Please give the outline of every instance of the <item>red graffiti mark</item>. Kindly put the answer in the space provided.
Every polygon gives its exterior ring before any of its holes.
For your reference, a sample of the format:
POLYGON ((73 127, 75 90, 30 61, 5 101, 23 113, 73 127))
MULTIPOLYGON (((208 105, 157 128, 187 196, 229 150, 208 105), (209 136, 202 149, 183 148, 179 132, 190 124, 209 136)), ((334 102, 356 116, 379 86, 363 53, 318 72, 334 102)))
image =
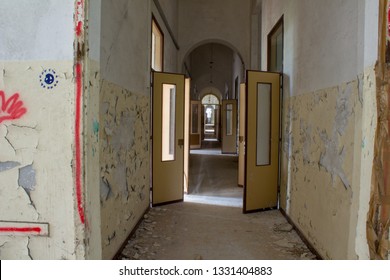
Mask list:
POLYGON ((75 28, 76 36, 79 37, 82 35, 83 25, 84 6, 84 0, 81 0, 77 2, 76 13, 76 26, 75 28))
POLYGON ((7 120, 13 120, 18 119, 22 116, 27 112, 27 108, 23 107, 23 102, 19 100, 19 94, 17 93, 14 94, 7 100, 3 91, 0 91, 0 123, 7 120))
POLYGON ((0 227, 0 232, 15 232, 26 233, 30 232, 34 233, 39 233, 43 230, 41 228, 37 227, 4 227, 0 227))
POLYGON ((80 34, 81 36, 83 25, 81 21, 80 20, 77 24, 76 29, 76 34, 79 38, 80 34))
MULTIPOLYGON (((82 74, 83 70, 83 62, 81 56, 77 55, 75 58, 75 78, 76 88, 75 129, 75 188, 77 203, 77 208, 81 223, 85 225, 85 214, 83 206, 82 166, 82 157, 81 134, 82 108, 83 86, 82 74)), ((76 46, 78 49, 78 45, 82 43, 83 39, 84 13, 84 0, 80 0, 76 2, 75 11, 75 24, 76 46)))
POLYGON ((388 5, 388 40, 390 40, 390 2, 388 5))
POLYGON ((82 183, 81 168, 82 164, 81 155, 81 143, 80 139, 81 133, 81 116, 82 94, 82 63, 77 63, 75 67, 76 75, 76 105, 75 128, 75 155, 76 159, 75 166, 76 191, 78 212, 80 217, 81 222, 84 224, 85 220, 84 210, 82 204, 82 183))

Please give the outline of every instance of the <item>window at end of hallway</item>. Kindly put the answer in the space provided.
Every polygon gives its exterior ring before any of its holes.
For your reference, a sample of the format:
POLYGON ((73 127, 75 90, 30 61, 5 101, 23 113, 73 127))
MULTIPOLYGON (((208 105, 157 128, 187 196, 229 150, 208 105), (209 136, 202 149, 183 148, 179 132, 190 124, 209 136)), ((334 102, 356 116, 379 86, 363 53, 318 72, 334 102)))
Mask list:
POLYGON ((162 32, 154 18, 152 21, 152 51, 151 68, 155 71, 163 71, 163 45, 164 37, 162 32))

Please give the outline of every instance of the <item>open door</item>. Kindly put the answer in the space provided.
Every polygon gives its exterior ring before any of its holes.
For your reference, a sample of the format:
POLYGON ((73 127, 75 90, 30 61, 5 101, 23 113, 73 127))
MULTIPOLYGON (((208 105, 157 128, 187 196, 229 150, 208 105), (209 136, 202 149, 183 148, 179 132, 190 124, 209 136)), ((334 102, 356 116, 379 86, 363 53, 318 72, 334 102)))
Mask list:
POLYGON ((279 128, 280 118, 279 114, 280 106, 280 84, 281 74, 277 73, 252 71, 247 71, 246 119, 247 123, 246 131, 245 174, 244 199, 244 213, 268 209, 276 207, 278 202, 278 179, 279 157, 279 128))
POLYGON ((152 146, 153 150, 152 177, 152 205, 155 206, 175 202, 183 201, 184 195, 184 146, 185 142, 184 137, 184 119, 185 97, 185 82, 184 75, 155 72, 153 74, 153 131, 152 146))
POLYGON ((237 100, 223 100, 222 103, 222 153, 228 153, 237 154, 237 148, 236 144, 237 138, 237 100))
POLYGON ((238 186, 242 187, 244 186, 245 178, 244 180, 245 172, 245 142, 246 114, 245 110, 246 104, 246 87, 244 83, 240 85, 239 106, 239 146, 238 173, 238 186))
POLYGON ((190 148, 193 149, 200 149, 201 147, 201 105, 201 101, 197 101, 193 100, 191 102, 191 115, 190 120, 191 118, 190 133, 190 148))

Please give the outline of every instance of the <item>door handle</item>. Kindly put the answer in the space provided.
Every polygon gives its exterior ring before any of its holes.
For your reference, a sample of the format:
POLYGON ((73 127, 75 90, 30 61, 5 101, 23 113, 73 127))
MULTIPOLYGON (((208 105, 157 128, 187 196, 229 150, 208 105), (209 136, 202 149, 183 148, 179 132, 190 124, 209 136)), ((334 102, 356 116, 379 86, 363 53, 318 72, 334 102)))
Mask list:
POLYGON ((178 139, 178 144, 180 147, 184 146, 184 139, 178 139))

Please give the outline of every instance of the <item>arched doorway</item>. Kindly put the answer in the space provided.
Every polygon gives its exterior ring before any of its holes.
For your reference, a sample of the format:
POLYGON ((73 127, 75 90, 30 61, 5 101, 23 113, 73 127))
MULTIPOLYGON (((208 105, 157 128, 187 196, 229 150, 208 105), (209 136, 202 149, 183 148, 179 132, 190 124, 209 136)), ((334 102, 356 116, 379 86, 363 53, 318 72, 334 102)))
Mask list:
POLYGON ((220 142, 220 101, 218 97, 212 93, 208 93, 203 97, 201 101, 202 109, 204 113, 203 118, 203 131, 202 135, 203 135, 202 139, 203 143, 212 142, 220 142))
POLYGON ((209 43, 196 47, 185 60, 185 68, 191 78, 191 88, 190 92, 191 98, 190 139, 196 141, 199 145, 192 145, 190 154, 189 175, 189 189, 184 201, 196 202, 229 206, 242 207, 243 190, 238 185, 238 158, 236 153, 226 155, 222 153, 223 132, 222 127, 222 103, 228 100, 238 101, 239 95, 239 84, 244 81, 244 65, 239 54, 233 49, 225 45, 217 43, 209 43))

